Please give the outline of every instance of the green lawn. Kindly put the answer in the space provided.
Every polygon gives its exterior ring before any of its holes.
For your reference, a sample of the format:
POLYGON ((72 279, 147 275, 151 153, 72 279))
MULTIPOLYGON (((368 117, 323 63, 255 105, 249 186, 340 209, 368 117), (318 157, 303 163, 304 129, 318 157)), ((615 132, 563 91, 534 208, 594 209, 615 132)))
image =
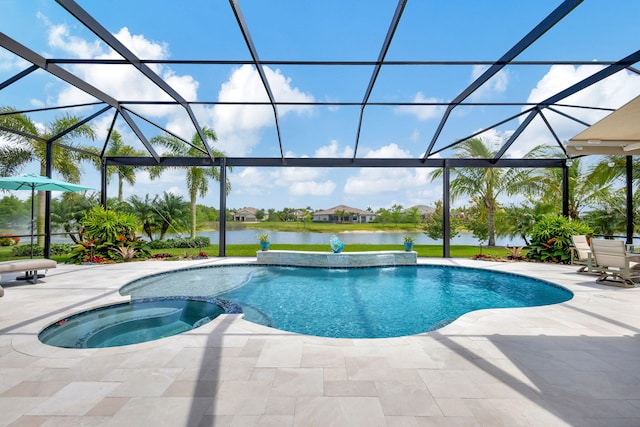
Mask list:
MULTIPOLYGON (((201 249, 167 249, 151 250, 152 254, 166 253, 171 254, 174 259, 195 257, 201 251, 212 257, 218 256, 219 246, 215 244, 201 249)), ((228 244, 226 250, 226 257, 255 257, 260 246, 256 244, 228 244)), ((377 245, 371 244, 350 244, 345 246, 344 252, 354 252, 388 250, 402 250, 402 245, 398 244, 377 245)), ((276 250, 296 250, 330 252, 328 244, 307 245, 296 244, 272 244, 269 249, 276 250)), ((457 258, 469 258, 480 253, 478 246, 456 245, 451 245, 451 256, 457 258)), ((419 257, 442 257, 442 245, 413 245, 419 257)), ((500 247, 491 248, 483 247, 482 254, 503 257, 509 254, 506 248, 500 247)), ((0 261, 15 259, 11 256, 11 247, 0 247, 0 261)), ((66 262, 67 256, 53 256, 52 258, 59 262, 66 262)))

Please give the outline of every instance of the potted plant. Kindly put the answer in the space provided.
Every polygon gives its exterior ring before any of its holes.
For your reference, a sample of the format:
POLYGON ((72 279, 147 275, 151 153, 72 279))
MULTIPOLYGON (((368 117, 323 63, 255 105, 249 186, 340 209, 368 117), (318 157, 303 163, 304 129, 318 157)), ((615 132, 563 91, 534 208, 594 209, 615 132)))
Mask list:
POLYGON ((406 235, 403 237, 404 241, 404 247, 405 251, 411 251, 413 250, 414 240, 415 240, 413 236, 407 235, 406 235))
POLYGON ((261 250, 263 251, 267 251, 270 245, 269 238, 269 234, 267 233, 261 233, 257 235, 257 237, 260 243, 261 250))

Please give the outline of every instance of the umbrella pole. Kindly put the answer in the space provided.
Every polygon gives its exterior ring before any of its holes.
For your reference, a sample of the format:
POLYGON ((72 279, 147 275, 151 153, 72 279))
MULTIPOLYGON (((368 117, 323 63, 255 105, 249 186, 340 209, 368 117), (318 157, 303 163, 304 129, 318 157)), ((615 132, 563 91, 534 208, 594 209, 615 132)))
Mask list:
POLYGON ((30 233, 30 257, 32 260, 33 256, 33 248, 34 226, 34 187, 32 187, 31 208, 31 212, 30 233))

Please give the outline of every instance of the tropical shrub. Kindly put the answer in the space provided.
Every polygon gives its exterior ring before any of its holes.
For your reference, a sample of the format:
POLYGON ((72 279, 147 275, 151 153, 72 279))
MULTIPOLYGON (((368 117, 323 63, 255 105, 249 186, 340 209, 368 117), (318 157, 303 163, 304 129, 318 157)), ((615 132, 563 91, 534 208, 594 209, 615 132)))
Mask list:
POLYGON ((533 228, 530 247, 527 258, 548 262, 563 263, 570 263, 570 254, 572 243, 571 236, 576 235, 583 235, 590 236, 593 232, 589 226, 577 220, 573 220, 561 215, 554 214, 541 217, 536 223, 533 228))
POLYGON ((52 244, 51 247, 51 254, 54 255, 65 255, 72 252, 73 250, 73 246, 75 245, 69 244, 52 244))
POLYGON ((88 211, 82 218, 78 242, 73 249, 73 253, 69 260, 73 262, 103 262, 107 260, 120 261, 126 261, 135 258, 146 258, 150 255, 145 241, 135 235, 137 224, 137 219, 133 214, 105 209, 101 206, 96 206, 88 211))
POLYGON ((202 236, 198 236, 192 239, 190 238, 179 238, 163 240, 155 240, 147 243, 149 249, 154 249, 182 248, 202 248, 206 247, 210 245, 210 238, 202 236))
MULTIPOLYGON (((26 257, 31 255, 31 244, 22 244, 20 245, 16 245, 11 248, 11 257, 26 257)), ((57 255, 55 256, 65 255, 72 252, 74 245, 70 244, 51 244, 51 255, 57 255)), ((34 244, 33 249, 33 256, 44 256, 44 251, 43 247, 34 244)))
MULTIPOLYGON (((31 255, 31 244, 22 244, 20 245, 14 245, 11 249, 11 253, 12 257, 27 257, 31 255)), ((34 243, 33 248, 33 256, 44 256, 44 248, 34 243)))

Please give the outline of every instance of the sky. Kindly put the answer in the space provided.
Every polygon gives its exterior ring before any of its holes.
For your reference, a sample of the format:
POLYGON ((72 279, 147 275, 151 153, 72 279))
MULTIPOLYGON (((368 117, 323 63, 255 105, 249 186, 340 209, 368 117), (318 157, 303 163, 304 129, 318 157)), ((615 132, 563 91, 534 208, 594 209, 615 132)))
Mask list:
MULTIPOLYGON (((409 0, 386 56, 387 61, 470 61, 466 66, 382 66, 369 100, 375 102, 450 102, 489 67, 470 63, 497 60, 562 2, 547 0, 441 1, 409 0)), ((376 61, 396 8, 394 1, 373 0, 369 2, 333 0, 319 2, 238 0, 258 54, 263 61, 376 61)), ((260 208, 309 207, 318 210, 342 204, 362 209, 432 205, 442 197, 441 183, 430 179, 431 169, 391 169, 261 168, 235 168, 228 174, 233 188, 227 200, 227 208, 255 207, 260 208)), ((424 154, 446 109, 442 106, 367 106, 358 140, 359 105, 280 105, 277 112, 285 157, 353 157, 357 142, 357 157, 418 158, 424 154)), ((139 0, 84 1, 77 2, 139 58, 163 60, 223 59, 248 60, 250 55, 227 0, 195 0, 187 2, 139 0)), ((640 2, 634 0, 590 1, 581 4, 515 59, 522 61, 616 61, 638 50, 637 24, 640 2)), ((47 58, 118 59, 118 55, 53 0, 0 0, 2 13, 0 31, 47 58)), ((321 66, 270 64, 263 67, 276 100, 295 102, 362 102, 373 71, 371 66, 321 66)), ((192 105, 200 124, 212 128, 219 138, 212 146, 229 156, 280 157, 280 149, 273 111, 269 105, 192 105)), ((154 64, 149 66, 188 101, 263 101, 267 99, 260 77, 251 64, 206 65, 154 64)), ((604 65, 513 65, 503 69, 466 100, 477 103, 506 102, 537 102, 602 69, 604 65)), ((39 70, 0 91, 0 105, 26 110, 96 101, 85 94, 39 70)), ((67 64, 62 67, 121 100, 167 99, 155 86, 128 66, 67 64)), ((524 107, 479 105, 454 108, 435 145, 435 151, 523 111, 524 107)), ((616 109, 640 94, 640 74, 623 71, 564 100, 566 104, 616 109)), ((159 179, 151 180, 146 172, 139 172, 134 186, 125 185, 125 196, 171 192, 188 199, 183 170, 165 170, 159 179)), ((196 130, 181 106, 131 106, 131 110, 147 115, 157 123, 189 141, 196 130)), ((506 157, 519 157, 537 145, 555 143, 545 123, 537 117, 508 152, 506 157)), ((562 142, 585 129, 585 125, 554 112, 544 112, 562 142)), ((30 66, 27 62, 0 47, 0 83, 30 66)), ((490 145, 497 147, 521 124, 521 116, 479 135, 490 145)), ((589 125, 609 114, 604 110, 569 107, 558 109, 589 125)), ((81 143, 101 147, 114 113, 106 113, 92 121, 99 138, 81 143)), ((142 151, 144 147, 120 118, 115 125, 127 144, 142 151)), ((100 188, 99 174, 91 164, 83 164, 83 184, 100 188)), ((53 110, 28 115, 44 128, 61 113, 53 110)), ((218 183, 211 182, 209 193, 198 201, 209 206, 219 206, 218 183)), ((85 118, 100 107, 73 108, 72 113, 85 118)), ((149 139, 159 133, 157 129, 140 120, 139 124, 149 139)), ((108 197, 114 197, 117 191, 115 179, 109 183, 108 197)), ((446 150, 434 156, 453 157, 456 151, 446 150)), ((35 164, 25 166, 23 173, 38 172, 35 164)))

